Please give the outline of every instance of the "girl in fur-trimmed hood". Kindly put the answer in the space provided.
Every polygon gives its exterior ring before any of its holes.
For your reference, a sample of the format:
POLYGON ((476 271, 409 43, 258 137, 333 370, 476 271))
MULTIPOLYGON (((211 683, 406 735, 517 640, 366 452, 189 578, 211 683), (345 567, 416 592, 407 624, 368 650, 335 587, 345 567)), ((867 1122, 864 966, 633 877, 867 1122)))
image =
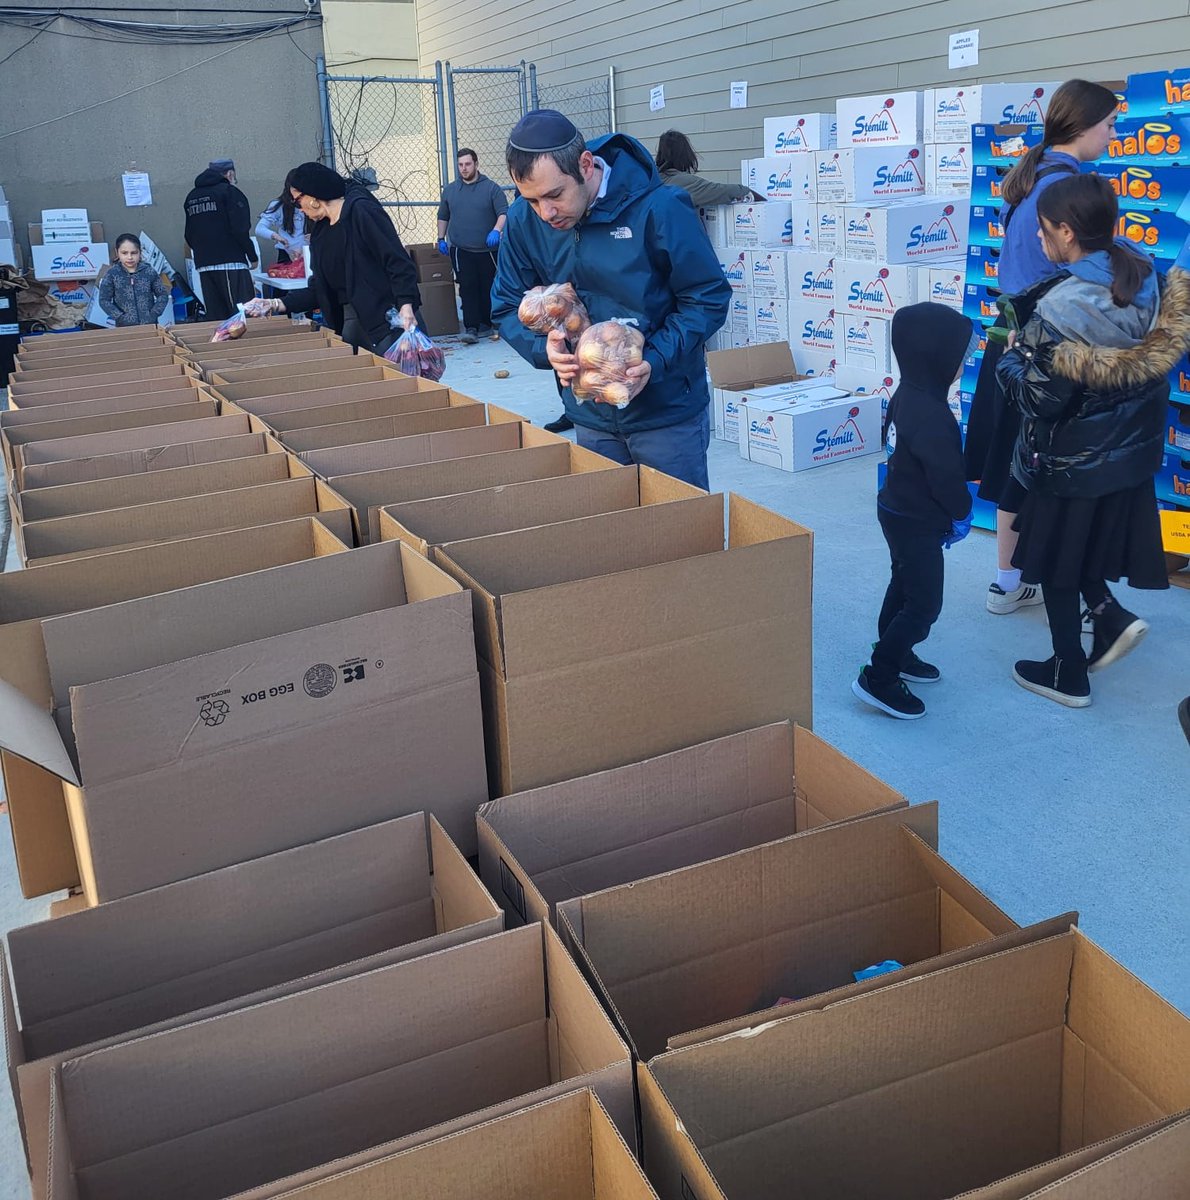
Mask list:
POLYGON ((1031 314, 996 368, 1006 396, 1024 416, 1011 470, 1029 492, 1015 525, 1021 535, 1013 561, 1027 582, 1043 585, 1055 655, 1046 661, 1017 661, 1013 677, 1025 688, 1072 708, 1090 705, 1088 673, 1105 667, 1132 649, 1148 629, 1147 623, 1118 604, 1106 584, 1125 577, 1133 588, 1168 587, 1153 480, 1162 459, 1169 373, 1190 348, 1190 276, 1175 268, 1161 285, 1151 260, 1114 238, 1119 206, 1108 182, 1097 175, 1079 175, 1056 181, 1038 198, 1039 236, 1047 256, 1064 270, 1013 301, 1018 312, 1031 314), (1080 591, 1093 618, 1093 645, 1089 658, 1081 644, 1080 591))

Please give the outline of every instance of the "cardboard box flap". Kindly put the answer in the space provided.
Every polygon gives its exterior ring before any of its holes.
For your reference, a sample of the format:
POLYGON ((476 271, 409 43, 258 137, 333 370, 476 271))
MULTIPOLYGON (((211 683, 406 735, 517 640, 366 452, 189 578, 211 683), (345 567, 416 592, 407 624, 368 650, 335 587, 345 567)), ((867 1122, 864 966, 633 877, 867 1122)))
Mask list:
POLYGON ((706 357, 712 381, 716 387, 731 390, 742 390, 784 382, 798 377, 789 342, 775 342, 766 344, 709 352, 706 357))
POLYGON ((144 392, 129 392, 111 396, 60 402, 52 406, 40 405, 0 411, 0 432, 25 424, 40 423, 50 420, 67 420, 81 417, 165 406, 182 402, 189 398, 199 399, 210 395, 194 386, 189 380, 177 380, 175 385, 169 380, 160 390, 144 392))
POLYGON ((0 748, 40 767, 69 783, 79 784, 79 776, 62 740, 52 715, 25 696, 9 683, 0 678, 0 748))
POLYGON ((514 424, 496 424, 456 430, 415 434, 306 452, 300 456, 312 470, 325 477, 446 460, 521 448, 521 426, 514 424))
POLYGON ((285 432, 282 440, 294 453, 408 436, 415 434, 483 426, 485 415, 482 406, 477 403, 458 406, 424 410, 402 414, 385 415, 292 429, 285 432))
POLYGON ((181 440, 203 435, 203 430, 225 429, 231 432, 249 432, 245 422, 236 422, 236 430, 229 425, 211 426, 207 422, 225 422, 229 419, 217 415, 217 401, 200 393, 167 395, 167 402, 164 406, 69 419, 64 421, 50 420, 14 427, 5 435, 10 445, 21 445, 21 458, 25 464, 54 461, 89 453, 96 453, 99 445, 122 449, 131 447, 115 442, 111 435, 118 433, 139 434, 142 429, 151 429, 158 445, 176 436, 181 440), (74 444, 86 438, 95 438, 96 442, 80 447, 74 444), (163 431, 171 425, 186 427, 176 433, 163 431), (190 431, 201 421, 205 426, 190 431))
MULTIPOLYGON (((310 380, 308 389, 298 391, 294 385, 286 388, 279 384, 281 390, 267 394, 260 394, 237 401, 242 408, 272 423, 283 414, 312 413, 308 424, 322 424, 376 416, 448 407, 452 392, 442 385, 401 375, 395 377, 365 378, 357 382, 346 381, 327 386, 325 377, 310 380), (331 410, 320 418, 311 412, 315 408, 331 410), (345 415, 354 410, 359 417, 345 415), (360 405, 373 406, 361 410, 360 405)), ((353 368, 349 375, 361 369, 353 368)))
POLYGON ((800 821, 809 828, 889 807, 908 803, 902 795, 816 734, 800 725, 793 730, 796 785, 800 821))

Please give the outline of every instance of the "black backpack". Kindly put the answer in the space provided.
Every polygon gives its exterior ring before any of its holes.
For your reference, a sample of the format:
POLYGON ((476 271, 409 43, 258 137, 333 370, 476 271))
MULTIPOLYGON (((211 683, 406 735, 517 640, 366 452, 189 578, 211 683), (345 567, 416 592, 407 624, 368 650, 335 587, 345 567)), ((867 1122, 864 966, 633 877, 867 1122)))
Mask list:
MULTIPOLYGON (((1065 163, 1055 163, 1041 168, 1036 172, 1034 185, 1043 178, 1056 174, 1078 174, 1077 169, 1065 163)), ((1006 236, 1009 225, 1018 205, 1010 207, 1003 218, 1002 225, 1006 236)))

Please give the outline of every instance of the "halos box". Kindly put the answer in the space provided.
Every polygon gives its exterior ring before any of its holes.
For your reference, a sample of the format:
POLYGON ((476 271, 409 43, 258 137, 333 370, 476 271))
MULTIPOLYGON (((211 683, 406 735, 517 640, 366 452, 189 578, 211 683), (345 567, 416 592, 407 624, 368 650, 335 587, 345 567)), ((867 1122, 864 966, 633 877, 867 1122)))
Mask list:
POLYGON ((888 145, 914 146, 923 142, 923 95, 919 90, 840 99, 836 106, 839 146, 865 146, 888 145))
POLYGON ((815 198, 820 203, 851 203, 919 195, 927 192, 926 161, 922 146, 883 146, 843 148, 814 153, 815 198))
POLYGON ((890 263, 907 263, 932 256, 953 257, 962 253, 965 245, 969 214, 967 202, 960 197, 948 198, 927 198, 868 205, 848 206, 845 210, 845 253, 848 258, 861 258, 890 263))
POLYGON ((764 143, 766 156, 795 154, 799 152, 823 150, 836 144, 836 116, 832 113, 810 113, 764 118, 764 143))

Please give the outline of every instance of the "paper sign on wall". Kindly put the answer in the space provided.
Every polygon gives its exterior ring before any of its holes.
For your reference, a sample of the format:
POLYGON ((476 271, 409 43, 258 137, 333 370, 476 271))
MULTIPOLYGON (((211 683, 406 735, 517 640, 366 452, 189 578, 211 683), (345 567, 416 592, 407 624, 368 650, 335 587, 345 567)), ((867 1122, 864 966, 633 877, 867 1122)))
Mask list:
POLYGON ((948 64, 950 69, 958 69, 977 65, 979 60, 979 29, 950 34, 949 36, 948 64))
POLYGON ((664 84, 650 88, 650 110, 655 112, 665 108, 664 84))
POLYGON ((151 185, 149 175, 144 172, 129 171, 122 174, 122 182, 126 207, 147 206, 152 205, 151 185))
POLYGON ((730 108, 747 108, 747 95, 748 85, 746 81, 733 81, 730 85, 730 108))

